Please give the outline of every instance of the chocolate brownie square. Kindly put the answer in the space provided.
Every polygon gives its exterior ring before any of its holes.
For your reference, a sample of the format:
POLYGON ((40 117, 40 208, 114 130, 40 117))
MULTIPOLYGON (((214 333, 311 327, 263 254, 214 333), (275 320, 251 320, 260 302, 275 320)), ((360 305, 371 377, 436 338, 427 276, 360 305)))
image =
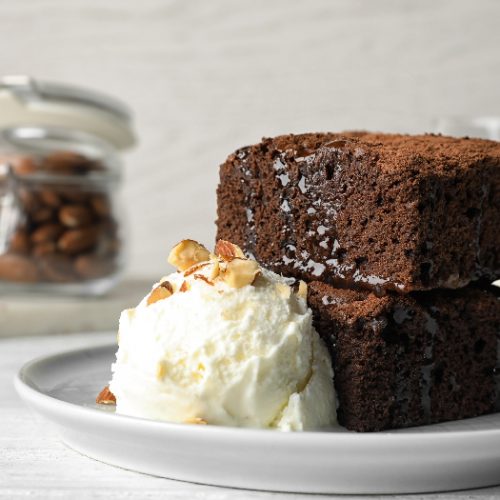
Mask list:
POLYGON ((308 301, 313 311, 316 328, 330 349, 334 368, 334 381, 339 403, 338 412, 339 423, 354 431, 374 431, 427 424, 476 416, 499 410, 500 300, 497 287, 482 289, 471 286, 458 290, 439 290, 409 294, 388 294, 380 298, 371 292, 338 289, 320 282, 311 282, 308 288, 308 301))
POLYGON ((218 238, 234 241, 264 265, 282 274, 308 280, 320 280, 339 287, 387 289, 404 293, 437 288, 460 288, 477 279, 495 280, 500 276, 500 143, 486 140, 425 135, 417 136, 346 132, 341 134, 325 133, 281 136, 235 151, 221 167, 218 191, 218 238))

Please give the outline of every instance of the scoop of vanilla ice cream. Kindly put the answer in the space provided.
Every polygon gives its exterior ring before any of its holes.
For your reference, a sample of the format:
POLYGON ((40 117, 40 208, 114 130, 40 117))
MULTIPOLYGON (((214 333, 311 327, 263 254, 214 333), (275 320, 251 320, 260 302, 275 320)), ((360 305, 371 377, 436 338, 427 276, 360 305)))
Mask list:
POLYGON ((222 263, 214 259, 197 266, 197 271, 176 272, 162 279, 162 287, 169 290, 167 297, 153 302, 148 294, 136 308, 123 311, 120 318, 119 345, 110 388, 117 400, 117 412, 132 416, 176 422, 206 423, 220 425, 298 430, 313 429, 334 424, 336 411, 332 368, 327 350, 312 325, 312 315, 304 298, 299 297, 281 276, 261 268, 254 282, 238 288, 231 287, 224 279, 215 278, 222 263))

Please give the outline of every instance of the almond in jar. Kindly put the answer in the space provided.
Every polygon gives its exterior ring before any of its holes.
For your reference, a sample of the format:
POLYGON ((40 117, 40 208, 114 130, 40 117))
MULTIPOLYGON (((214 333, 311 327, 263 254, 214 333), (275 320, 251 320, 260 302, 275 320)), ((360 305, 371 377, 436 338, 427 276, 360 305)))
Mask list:
POLYGON ((124 269, 126 249, 126 236, 123 229, 123 216, 119 201, 122 168, 121 153, 135 143, 130 114, 120 102, 106 96, 75 87, 51 84, 24 77, 8 77, 0 80, 0 291, 30 291, 59 294, 97 295, 107 292, 117 283, 124 269), (31 106, 35 102, 43 101, 45 106, 31 106))

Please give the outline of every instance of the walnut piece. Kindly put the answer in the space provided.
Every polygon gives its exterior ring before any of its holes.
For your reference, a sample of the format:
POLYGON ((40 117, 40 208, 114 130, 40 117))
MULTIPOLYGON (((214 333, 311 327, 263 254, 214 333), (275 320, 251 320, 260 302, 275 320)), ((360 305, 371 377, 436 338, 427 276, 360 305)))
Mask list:
POLYGON ((196 241, 187 239, 188 240, 183 240, 175 246, 171 251, 168 258, 168 262, 174 266, 180 271, 184 271, 194 265, 209 260, 210 254, 208 250, 202 245, 196 241))

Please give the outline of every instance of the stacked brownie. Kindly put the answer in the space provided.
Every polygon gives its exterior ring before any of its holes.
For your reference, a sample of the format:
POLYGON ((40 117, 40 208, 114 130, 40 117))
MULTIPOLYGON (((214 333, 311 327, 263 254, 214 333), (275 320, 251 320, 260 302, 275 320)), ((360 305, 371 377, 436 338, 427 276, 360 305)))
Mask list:
POLYGON ((309 284, 309 303, 315 315, 316 327, 330 348, 333 360, 340 422, 351 430, 368 431, 417 425, 475 416, 496 410, 500 392, 496 371, 500 361, 500 302, 496 288, 488 285, 500 276, 500 143, 476 139, 457 139, 435 135, 411 136, 347 132, 340 134, 312 134, 280 136, 234 152, 221 167, 218 194, 218 237, 235 242, 264 265, 282 274, 306 280, 309 284))

